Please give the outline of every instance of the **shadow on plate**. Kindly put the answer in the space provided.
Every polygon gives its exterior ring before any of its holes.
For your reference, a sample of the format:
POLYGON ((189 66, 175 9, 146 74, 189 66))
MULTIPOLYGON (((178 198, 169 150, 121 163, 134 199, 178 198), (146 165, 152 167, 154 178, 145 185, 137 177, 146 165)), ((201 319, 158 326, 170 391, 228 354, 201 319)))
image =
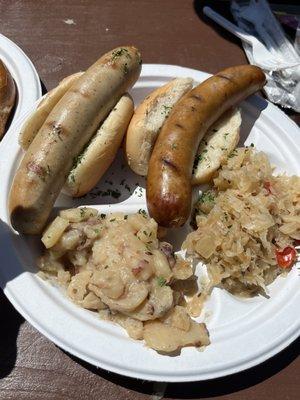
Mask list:
POLYGON ((171 383, 167 384, 163 383, 144 381, 126 377, 97 368, 67 353, 69 357, 94 374, 117 385, 119 385, 127 389, 141 393, 151 395, 163 396, 164 398, 177 399, 194 399, 209 398, 231 394, 248 388, 256 385, 275 375, 285 368, 297 358, 300 353, 300 337, 287 348, 272 358, 257 366, 239 373, 224 377, 211 380, 186 383, 171 383))
MULTIPOLYGON (((268 106, 268 102, 260 96, 255 95, 250 97, 245 101, 241 105, 241 112, 242 120, 240 134, 240 138, 238 146, 244 146, 250 134, 255 123, 260 116, 261 112, 268 106)), ((247 145, 251 145, 248 142, 247 145)))
POLYGON ((83 196, 78 198, 71 198, 63 193, 61 193, 56 203, 60 207, 76 207, 82 205, 100 205, 115 204, 123 202, 133 195, 138 202, 142 198, 146 184, 145 178, 137 175, 129 168, 125 159, 123 149, 119 149, 116 157, 112 164, 95 187, 90 192, 83 196))

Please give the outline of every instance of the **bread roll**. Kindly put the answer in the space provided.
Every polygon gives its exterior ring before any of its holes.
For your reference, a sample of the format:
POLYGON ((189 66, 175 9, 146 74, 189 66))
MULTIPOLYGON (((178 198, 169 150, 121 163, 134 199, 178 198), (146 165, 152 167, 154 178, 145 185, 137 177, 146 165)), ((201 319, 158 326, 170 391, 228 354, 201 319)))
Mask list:
POLYGON ((231 109, 231 110, 222 115, 220 119, 210 128, 202 140, 200 144, 194 164, 192 180, 192 184, 195 185, 206 183, 210 181, 215 171, 220 167, 222 159, 230 154, 235 148, 239 141, 240 136, 241 114, 239 109, 231 109))
POLYGON ((130 167, 135 173, 143 176, 147 175, 149 159, 156 139, 159 132, 175 103, 186 93, 192 89, 193 81, 191 78, 178 78, 173 80, 161 87, 155 90, 149 95, 145 99, 136 109, 127 131, 125 147, 127 160, 130 167))
POLYGON ((74 166, 69 175, 64 188, 65 193, 74 197, 79 197, 89 192, 97 183, 112 163, 120 146, 125 133, 134 110, 134 104, 132 98, 127 94, 121 97, 121 98, 100 127, 86 148, 77 158, 74 166))

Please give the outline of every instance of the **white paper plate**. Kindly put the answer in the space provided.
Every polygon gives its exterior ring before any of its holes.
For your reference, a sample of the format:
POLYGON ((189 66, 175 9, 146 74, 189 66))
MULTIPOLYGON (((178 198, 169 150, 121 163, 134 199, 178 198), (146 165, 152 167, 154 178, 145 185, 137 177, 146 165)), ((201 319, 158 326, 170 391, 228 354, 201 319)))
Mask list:
POLYGON ((11 124, 1 143, 5 141, 7 137, 14 128, 12 127, 15 120, 16 120, 27 111, 32 108, 33 104, 39 99, 42 93, 40 81, 39 77, 33 64, 23 51, 13 42, 2 34, 0 34, 0 59, 3 61, 10 72, 17 86, 17 103, 11 124))
MULTIPOLYGON (((147 380, 177 382, 201 380, 214 378, 238 372, 260 363, 283 349, 299 335, 300 325, 300 278, 295 267, 286 278, 278 278, 270 287, 270 299, 259 297, 247 300, 240 300, 219 289, 215 289, 200 319, 206 322, 210 333, 211 343, 202 353, 194 348, 186 348, 176 357, 163 356, 150 349, 146 348, 142 342, 131 340, 120 327, 98 319, 93 313, 79 308, 72 304, 57 287, 43 281, 34 275, 34 258, 37 253, 37 245, 34 240, 18 236, 8 228, 7 197, 13 174, 22 154, 17 143, 17 133, 24 116, 15 126, 15 130, 10 136, 1 150, 0 165, 1 174, 0 215, 2 222, 0 228, 0 253, 1 265, 0 276, 5 293, 20 313, 36 328, 59 346, 78 357, 92 364, 117 373, 147 380)), ((242 104, 243 123, 242 142, 253 143, 260 149, 264 150, 279 169, 300 175, 299 149, 300 145, 299 129, 287 116, 276 107, 257 97, 252 97, 242 104)), ((121 153, 102 181, 101 186, 102 192, 111 187, 123 191, 119 199, 102 196, 94 190, 93 195, 75 202, 62 195, 57 202, 57 206, 74 206, 80 204, 106 204, 98 207, 104 212, 116 210, 128 212, 136 211, 145 206, 144 181, 124 167, 121 153), (124 177, 127 181, 128 188, 121 184, 124 177), (132 195, 129 189, 135 187, 135 191, 132 195)), ((144 65, 140 79, 132 91, 136 104, 151 91, 172 78, 190 76, 200 83, 208 74, 190 69, 166 65, 144 65)), ((182 241, 183 229, 177 233, 177 242, 182 241)))

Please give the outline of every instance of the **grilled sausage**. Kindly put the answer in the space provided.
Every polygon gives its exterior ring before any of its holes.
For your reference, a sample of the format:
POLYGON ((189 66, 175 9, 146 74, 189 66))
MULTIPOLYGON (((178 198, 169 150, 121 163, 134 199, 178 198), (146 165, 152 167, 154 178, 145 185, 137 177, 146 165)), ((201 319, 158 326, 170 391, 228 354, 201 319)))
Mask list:
POLYGON ((9 208, 13 227, 20 232, 30 234, 37 234, 41 232, 46 223, 54 203, 72 167, 73 161, 81 152, 96 130, 100 123, 108 114, 122 95, 135 83, 139 76, 141 68, 141 59, 138 50, 133 47, 121 47, 107 53, 88 69, 54 107, 28 149, 15 175, 9 196, 9 208))
POLYGON ((36 110, 27 118, 22 127, 19 136, 19 143, 21 147, 26 151, 40 129, 51 111, 58 102, 63 96, 78 79, 84 72, 80 72, 69 76, 63 79, 59 84, 59 85, 46 94, 42 101, 39 104, 36 110))
POLYGON ((262 88, 265 82, 265 76, 261 69, 255 66, 243 65, 229 68, 222 71, 206 80, 184 96, 174 107, 166 122, 163 126, 153 150, 149 164, 146 195, 149 213, 162 227, 178 227, 183 225, 190 215, 192 194, 191 179, 194 159, 201 139, 210 126, 227 110, 258 90, 262 88))

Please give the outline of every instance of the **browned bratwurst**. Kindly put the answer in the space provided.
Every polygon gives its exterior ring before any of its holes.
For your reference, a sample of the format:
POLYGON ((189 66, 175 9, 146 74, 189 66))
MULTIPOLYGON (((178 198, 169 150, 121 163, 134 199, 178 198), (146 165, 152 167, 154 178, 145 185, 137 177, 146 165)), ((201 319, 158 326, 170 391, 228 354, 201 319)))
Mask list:
POLYGON ((170 115, 163 126, 155 145, 149 163, 146 194, 149 213, 162 227, 178 227, 184 225, 190 214, 192 193, 191 180, 193 164, 200 141, 209 127, 227 110, 258 90, 262 88, 265 82, 265 76, 261 69, 255 66, 246 65, 228 68, 209 78, 185 95, 174 107, 170 115))
POLYGON ((104 55, 84 73, 59 101, 50 113, 29 147, 17 171, 11 188, 9 200, 9 208, 13 227, 20 232, 31 234, 39 234, 44 227, 56 199, 63 186, 72 166, 74 158, 79 154, 95 132, 100 123, 108 114, 120 98, 135 82, 139 76, 141 68, 141 61, 140 54, 135 47, 120 47, 104 55))

